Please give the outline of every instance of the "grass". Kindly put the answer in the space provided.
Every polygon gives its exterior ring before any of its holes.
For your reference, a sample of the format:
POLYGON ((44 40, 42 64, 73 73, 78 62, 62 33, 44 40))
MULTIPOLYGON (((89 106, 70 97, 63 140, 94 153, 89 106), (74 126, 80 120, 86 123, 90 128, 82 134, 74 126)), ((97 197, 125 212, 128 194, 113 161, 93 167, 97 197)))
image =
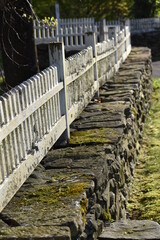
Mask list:
POLYGON ((160 79, 155 78, 153 81, 153 94, 151 107, 149 115, 145 127, 142 147, 140 155, 138 161, 138 165, 135 173, 135 177, 130 197, 127 208, 132 219, 148 219, 156 221, 160 224, 160 79))

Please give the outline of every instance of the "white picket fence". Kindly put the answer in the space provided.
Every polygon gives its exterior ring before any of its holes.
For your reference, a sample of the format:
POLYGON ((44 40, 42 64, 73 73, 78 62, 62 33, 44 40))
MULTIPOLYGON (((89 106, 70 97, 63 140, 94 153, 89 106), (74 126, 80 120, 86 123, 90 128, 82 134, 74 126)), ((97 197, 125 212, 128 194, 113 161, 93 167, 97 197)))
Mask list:
POLYGON ((131 50, 130 39, 130 34, 129 27, 126 26, 121 32, 118 27, 111 27, 109 33, 111 39, 100 43, 96 43, 96 34, 92 32, 85 34, 85 49, 69 58, 65 60, 65 51, 63 42, 56 42, 49 45, 49 51, 50 67, 19 85, 0 97, 0 212, 4 208, 16 192, 28 177, 54 144, 61 136, 64 140, 68 140, 70 136, 69 126, 87 105, 91 99, 108 78, 112 76, 118 69, 120 65, 127 57, 131 50))
POLYGON ((160 18, 145 18, 143 19, 131 19, 130 21, 131 31, 132 33, 141 32, 148 32, 160 30, 160 18))
POLYGON ((56 23, 55 25, 46 23, 37 21, 34 22, 34 30, 35 40, 37 45, 45 43, 60 42, 64 42, 65 47, 66 51, 74 50, 74 49, 78 50, 82 50, 86 47, 85 40, 85 34, 88 32, 95 32, 96 38, 96 42, 101 42, 101 41, 109 39, 109 36, 110 28, 117 26, 117 33, 119 33, 121 29, 126 28, 124 27, 129 28, 129 21, 127 20, 124 24, 124 26, 122 26, 118 25, 119 21, 115 21, 107 22, 104 20, 100 22, 96 22, 95 23, 94 18, 84 18, 80 19, 59 19, 56 23))
POLYGON ((85 41, 84 37, 86 32, 97 32, 97 28, 94 22, 94 18, 88 18, 84 19, 59 19, 59 21, 57 21, 55 25, 53 24, 48 25, 48 23, 41 22, 35 21, 34 24, 35 40, 37 45, 39 44, 55 42, 64 42, 65 48, 67 50, 74 50, 74 48, 77 50, 81 50, 85 48, 85 41))
POLYGON ((74 19, 60 19, 58 20, 58 24, 60 28, 65 28, 76 27, 81 26, 84 30, 87 27, 91 26, 92 29, 94 27, 96 23, 95 24, 95 19, 93 18, 76 18, 74 19))

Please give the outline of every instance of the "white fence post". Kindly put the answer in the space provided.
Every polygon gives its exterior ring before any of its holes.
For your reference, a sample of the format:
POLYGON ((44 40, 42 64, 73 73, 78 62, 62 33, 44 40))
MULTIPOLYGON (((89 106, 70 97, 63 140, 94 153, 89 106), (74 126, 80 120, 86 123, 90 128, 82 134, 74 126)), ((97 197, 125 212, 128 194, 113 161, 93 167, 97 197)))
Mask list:
POLYGON ((111 39, 114 38, 114 42, 115 52, 115 66, 118 62, 117 49, 117 31, 116 27, 109 27, 108 31, 109 35, 110 40, 111 39))
POLYGON ((104 19, 100 21, 100 25, 99 29, 100 35, 100 42, 106 41, 108 38, 108 29, 106 25, 106 20, 104 19))
POLYGON ((63 139, 68 141, 68 140, 70 137, 70 130, 68 118, 68 109, 67 90, 67 85, 65 79, 65 55, 64 44, 63 42, 61 43, 57 43, 49 44, 49 57, 50 65, 57 65, 58 75, 59 82, 63 82, 64 84, 63 90, 60 93, 60 101, 61 111, 61 115, 65 115, 66 121, 66 129, 62 137, 63 139))
POLYGON ((96 37, 95 32, 88 32, 90 33, 86 33, 85 36, 85 43, 86 47, 87 47, 91 46, 93 50, 93 57, 95 58, 94 71, 94 79, 96 83, 96 89, 97 89, 96 93, 96 97, 99 97, 99 88, 98 75, 97 60, 97 56, 96 41, 96 37))

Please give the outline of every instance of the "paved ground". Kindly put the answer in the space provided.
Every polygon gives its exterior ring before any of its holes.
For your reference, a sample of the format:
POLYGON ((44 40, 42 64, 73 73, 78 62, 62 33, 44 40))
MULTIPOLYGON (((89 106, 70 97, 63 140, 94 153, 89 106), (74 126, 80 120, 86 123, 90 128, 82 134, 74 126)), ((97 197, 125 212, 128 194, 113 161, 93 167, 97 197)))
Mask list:
POLYGON ((154 77, 160 77, 160 61, 156 61, 158 62, 153 62, 152 65, 153 70, 152 75, 154 77))

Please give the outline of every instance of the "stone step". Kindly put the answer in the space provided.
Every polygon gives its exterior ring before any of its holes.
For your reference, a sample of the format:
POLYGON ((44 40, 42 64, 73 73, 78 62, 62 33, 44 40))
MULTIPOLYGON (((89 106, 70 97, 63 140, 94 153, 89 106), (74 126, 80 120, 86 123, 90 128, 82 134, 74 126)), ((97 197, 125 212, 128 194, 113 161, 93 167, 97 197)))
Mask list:
POLYGON ((103 232, 102 233, 99 237, 98 239, 101 240, 128 240, 126 239, 135 240, 156 240, 160 239, 160 225, 157 223, 153 221, 147 220, 122 220, 124 221, 115 222, 104 228, 103 232))

